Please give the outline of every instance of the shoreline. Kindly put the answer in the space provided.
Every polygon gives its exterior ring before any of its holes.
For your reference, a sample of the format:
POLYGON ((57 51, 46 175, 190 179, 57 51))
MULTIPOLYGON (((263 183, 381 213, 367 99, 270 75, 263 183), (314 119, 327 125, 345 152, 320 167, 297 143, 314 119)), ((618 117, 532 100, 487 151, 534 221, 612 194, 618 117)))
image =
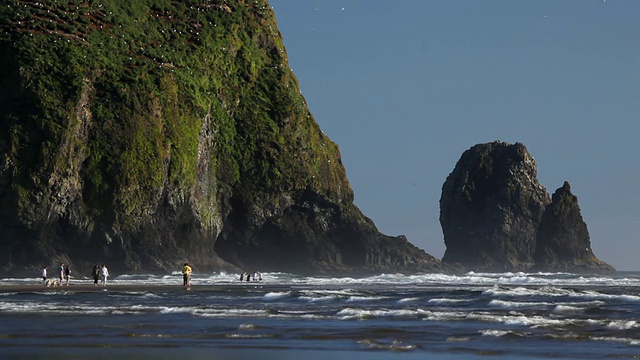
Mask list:
MULTIPOLYGON (((118 284, 102 286, 96 286, 92 284, 74 284, 50 287, 40 284, 0 285, 0 293, 33 293, 56 292, 86 292, 90 293, 107 291, 124 292, 162 292, 193 291, 197 292, 202 291, 227 291, 241 287, 251 286, 264 288, 265 284, 259 282, 253 283, 250 282, 245 284, 238 283, 237 285, 223 284, 198 284, 185 287, 181 284, 171 285, 161 284, 157 285, 141 284, 118 284)), ((285 288, 285 286, 278 284, 268 284, 266 287, 281 288, 285 288)))

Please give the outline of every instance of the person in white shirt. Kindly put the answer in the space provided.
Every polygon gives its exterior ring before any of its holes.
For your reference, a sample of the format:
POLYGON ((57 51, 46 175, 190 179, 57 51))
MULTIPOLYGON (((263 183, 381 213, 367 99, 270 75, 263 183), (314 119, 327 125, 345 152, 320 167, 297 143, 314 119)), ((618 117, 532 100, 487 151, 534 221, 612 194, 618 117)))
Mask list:
POLYGON ((102 264, 102 266, 100 270, 100 274, 101 284, 102 286, 106 286, 107 278, 109 275, 108 269, 107 268, 105 264, 102 264))

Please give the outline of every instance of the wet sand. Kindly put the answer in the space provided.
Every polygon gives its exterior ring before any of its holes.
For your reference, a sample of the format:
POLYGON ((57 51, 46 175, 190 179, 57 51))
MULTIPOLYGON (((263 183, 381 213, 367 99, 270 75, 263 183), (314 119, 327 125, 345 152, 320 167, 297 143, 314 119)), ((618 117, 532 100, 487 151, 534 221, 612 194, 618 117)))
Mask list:
MULTIPOLYGON (((53 286, 47 287, 41 284, 27 285, 4 285, 0 286, 0 293, 13 292, 44 292, 61 291, 84 292, 98 292, 106 290, 121 291, 178 291, 176 290, 187 291, 182 285, 168 286, 170 285, 118 285, 96 286, 92 284, 73 284, 73 283, 68 286, 65 285, 52 287, 53 286)), ((201 288, 201 286, 196 287, 192 286, 191 291, 201 288)))
POLYGON ((127 292, 156 292, 197 291, 226 291, 240 287, 256 287, 285 288, 285 286, 279 285, 267 285, 257 282, 242 283, 238 282, 238 284, 230 285, 231 284, 217 285, 213 284, 209 285, 201 285, 195 284, 188 288, 181 285, 183 284, 169 285, 139 285, 135 284, 123 285, 116 285, 96 286, 92 283, 72 283, 68 286, 64 285, 60 286, 50 287, 40 284, 4 285, 0 285, 0 293, 42 292, 100 292, 104 291, 127 292))

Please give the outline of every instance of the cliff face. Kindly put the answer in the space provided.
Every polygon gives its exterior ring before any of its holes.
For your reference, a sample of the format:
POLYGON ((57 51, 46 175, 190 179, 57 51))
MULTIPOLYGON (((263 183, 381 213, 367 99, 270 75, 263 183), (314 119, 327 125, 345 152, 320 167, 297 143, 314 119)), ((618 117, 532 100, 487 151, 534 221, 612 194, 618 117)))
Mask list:
POLYGON ((439 261, 400 238, 385 237, 353 204, 353 194, 343 168, 338 147, 322 133, 306 106, 288 62, 273 12, 267 1, 218 0, 196 1, 147 0, 86 2, 77 0, 36 2, 11 0, 0 9, 0 188, 0 266, 15 270, 65 261, 86 269, 96 262, 109 262, 112 268, 137 269, 173 269, 186 259, 201 269, 258 269, 307 272, 352 271, 419 271, 443 269, 439 261))
POLYGON ((519 143, 511 145, 502 141, 477 145, 464 152, 453 171, 447 178, 443 186, 440 202, 440 219, 446 246, 443 263, 456 263, 470 269, 490 271, 516 270, 529 268, 533 262, 537 228, 545 208, 550 201, 547 192, 538 182, 535 162, 523 145, 519 143))
POLYGON ((440 203, 441 210, 440 219, 447 248, 443 259, 445 263, 457 264, 466 269, 487 271, 524 270, 591 272, 614 271, 612 267, 596 258, 591 249, 587 228, 581 216, 576 197, 571 193, 568 182, 555 192, 551 201, 547 192, 538 182, 536 164, 524 145, 495 142, 477 145, 464 152, 454 169, 444 183, 440 203))
POLYGON ((537 235, 537 244, 534 256, 536 268, 545 270, 562 271, 574 271, 593 272, 614 271, 613 267, 596 258, 591 248, 590 238, 587 226, 582 217, 578 203, 577 197, 572 194, 569 183, 564 181, 563 186, 555 191, 552 197, 552 202, 547 206, 540 223, 537 235))

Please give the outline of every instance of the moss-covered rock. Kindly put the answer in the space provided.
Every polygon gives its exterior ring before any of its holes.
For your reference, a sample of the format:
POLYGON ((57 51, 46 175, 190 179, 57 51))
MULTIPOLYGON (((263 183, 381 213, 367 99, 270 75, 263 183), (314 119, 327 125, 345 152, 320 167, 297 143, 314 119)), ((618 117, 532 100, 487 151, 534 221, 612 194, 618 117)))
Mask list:
POLYGON ((187 259, 199 268, 230 269, 257 267, 272 270, 318 272, 340 271, 439 270, 442 264, 403 239, 386 237, 353 205, 353 194, 342 165, 338 146, 325 136, 309 112, 290 67, 273 12, 266 0, 191 0, 83 1, 75 0, 7 0, 0 9, 0 237, 3 247, 0 263, 5 269, 34 268, 61 260, 88 269, 94 262, 110 262, 111 268, 142 269, 171 269, 187 259))

